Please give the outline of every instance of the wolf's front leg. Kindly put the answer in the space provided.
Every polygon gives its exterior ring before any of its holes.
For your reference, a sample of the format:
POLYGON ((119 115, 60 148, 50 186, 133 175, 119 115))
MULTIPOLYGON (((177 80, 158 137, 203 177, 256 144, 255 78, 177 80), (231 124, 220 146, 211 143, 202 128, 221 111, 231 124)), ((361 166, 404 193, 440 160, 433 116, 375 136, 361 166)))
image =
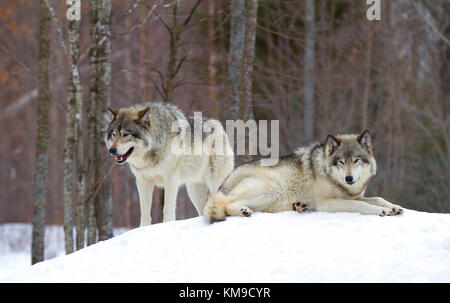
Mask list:
POLYGON ((369 204, 365 202, 356 200, 332 199, 327 200, 317 201, 315 209, 316 211, 335 212, 354 212, 362 214, 374 215, 385 216, 390 216, 395 214, 391 208, 383 207, 369 204))
POLYGON ((169 182, 164 185, 164 199, 163 218, 163 222, 173 221, 176 220, 176 201, 179 184, 174 182, 169 182))
POLYGON ((141 218, 140 222, 140 226, 145 226, 151 224, 151 209, 153 194, 154 183, 144 179, 140 178, 136 178, 136 182, 139 195, 140 205, 141 218))
POLYGON ((389 202, 384 199, 380 197, 362 197, 358 199, 360 200, 370 204, 383 207, 390 208, 394 213, 395 214, 401 214, 403 213, 403 209, 398 205, 392 204, 394 203, 389 202))

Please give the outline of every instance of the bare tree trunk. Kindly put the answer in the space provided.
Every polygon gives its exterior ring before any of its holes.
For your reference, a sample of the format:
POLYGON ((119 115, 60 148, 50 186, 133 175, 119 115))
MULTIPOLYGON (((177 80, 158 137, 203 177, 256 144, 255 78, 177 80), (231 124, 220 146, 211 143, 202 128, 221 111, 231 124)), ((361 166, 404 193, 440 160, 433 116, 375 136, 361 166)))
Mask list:
POLYGON ((214 1, 208 1, 207 5, 208 13, 208 22, 207 26, 208 30, 208 98, 208 109, 209 113, 212 117, 219 118, 219 109, 216 91, 216 79, 215 81, 217 70, 215 64, 216 57, 214 47, 214 16, 215 12, 214 5, 214 1))
POLYGON ((80 72, 78 67, 80 31, 80 21, 73 20, 69 22, 69 47, 71 66, 71 73, 70 77, 71 83, 70 88, 72 96, 74 99, 74 139, 75 141, 74 146, 75 168, 77 180, 77 192, 76 227, 76 249, 78 250, 84 247, 85 238, 86 218, 85 184, 85 180, 84 157, 85 157, 83 131, 83 119, 84 115, 83 108, 83 101, 82 88, 80 76, 80 72))
MULTIPOLYGON (((141 97, 145 100, 149 100, 149 95, 146 78, 145 73, 146 67, 145 63, 147 50, 148 37, 147 39, 146 32, 147 26, 144 25, 140 28, 139 33, 139 63, 140 67, 139 84, 140 93, 141 97)), ((143 5, 139 9, 140 15, 140 20, 144 20, 146 16, 147 12, 147 8, 143 5)))
POLYGON ((98 0, 98 31, 97 56, 97 101, 96 115, 97 121, 96 157, 95 165, 98 172, 98 179, 100 188, 96 197, 96 219, 99 241, 105 240, 113 237, 113 224, 112 215, 113 211, 112 198, 112 192, 109 169, 111 162, 107 156, 104 144, 103 137, 108 124, 105 113, 105 109, 109 106, 111 95, 111 65, 110 61, 111 53, 111 31, 110 26, 112 5, 111 0, 98 0))
POLYGON ((68 96, 66 107, 66 126, 65 133, 64 156, 64 183, 64 220, 65 250, 67 255, 74 251, 73 232, 73 200, 74 196, 73 185, 74 175, 73 177, 76 153, 74 148, 75 144, 75 134, 76 130, 75 119, 77 113, 76 110, 76 97, 79 97, 79 91, 80 87, 79 82, 79 72, 77 66, 78 47, 79 35, 78 31, 79 27, 79 21, 74 20, 69 22, 69 27, 68 31, 69 37, 69 54, 70 68, 69 73, 68 96))
MULTIPOLYGON (((258 4, 257 0, 232 0, 230 5, 231 17, 230 47, 229 54, 229 64, 228 71, 231 87, 231 105, 228 111, 228 119, 238 120, 236 119, 246 120, 253 117, 252 96, 252 79, 257 19, 257 8, 258 4)), ((237 164, 249 158, 244 156, 242 160, 237 156, 237 164)))
POLYGON ((97 0, 90 0, 90 26, 91 46, 89 54, 90 77, 89 92, 88 119, 88 152, 87 189, 87 213, 88 217, 87 222, 87 227, 88 231, 87 236, 87 244, 88 246, 96 242, 96 234, 95 201, 96 183, 99 178, 95 169, 97 137, 96 133, 97 125, 96 115, 97 109, 97 64, 98 22, 98 7, 97 0))
POLYGON ((48 151, 49 129, 50 90, 49 79, 50 41, 50 34, 51 18, 49 10, 44 0, 40 0, 40 11, 39 50, 38 59, 39 63, 38 76, 38 94, 37 117, 37 132, 35 158, 34 189, 34 193, 32 223, 32 258, 31 263, 34 264, 44 260, 44 244, 45 222, 45 204, 47 196, 48 178, 48 151))
POLYGON ((314 0, 306 0, 305 17, 305 32, 306 37, 305 46, 305 56, 304 79, 304 87, 305 92, 304 99, 304 138, 303 143, 308 143, 312 141, 314 137, 314 82, 315 53, 315 13, 314 0))
POLYGON ((365 62, 365 80, 364 89, 362 101, 362 129, 366 129, 368 126, 368 102, 371 82, 370 81, 370 73, 372 56, 373 34, 373 29, 370 21, 368 25, 367 46, 365 62))
POLYGON ((243 63, 241 76, 242 98, 240 101, 239 110, 239 118, 243 120, 253 119, 252 92, 252 80, 254 59, 256 34, 257 18, 257 10, 258 4, 257 0, 246 0, 245 27, 245 44, 243 56, 243 63))
POLYGON ((165 95, 165 102, 172 103, 173 101, 174 84, 176 73, 176 68, 178 53, 178 46, 181 34, 182 28, 178 26, 177 18, 178 16, 178 10, 180 6, 180 1, 176 1, 173 10, 173 18, 172 16, 173 22, 172 27, 170 33, 170 43, 169 56, 167 68, 167 79, 165 95))
POLYGON ((230 99, 231 103, 227 115, 228 119, 238 120, 239 106, 242 94, 240 84, 240 80, 243 68, 243 60, 245 41, 245 30, 246 28, 244 15, 246 10, 245 0, 230 0, 230 13, 231 17, 230 22, 230 41, 229 60, 228 71, 231 87, 231 94, 230 99))

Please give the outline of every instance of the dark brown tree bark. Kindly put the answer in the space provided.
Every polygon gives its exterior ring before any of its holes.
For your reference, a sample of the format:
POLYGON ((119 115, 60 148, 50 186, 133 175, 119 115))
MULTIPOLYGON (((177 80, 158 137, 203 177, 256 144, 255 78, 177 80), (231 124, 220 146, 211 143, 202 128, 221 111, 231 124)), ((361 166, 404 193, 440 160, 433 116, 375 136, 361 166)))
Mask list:
MULTIPOLYGON (((227 119, 238 120, 244 120, 253 119, 252 92, 252 80, 254 59, 257 19, 257 14, 258 0, 232 0, 230 4, 231 18, 229 59, 228 72, 231 88, 231 92, 230 97, 231 103, 227 113, 227 119)), ((248 161, 249 157, 245 156, 241 157, 236 157, 237 165, 243 161, 248 161)), ((248 136, 246 133, 246 142, 248 142, 248 136)))
POLYGON ((90 0, 90 7, 91 29, 91 48, 89 56, 90 70, 90 95, 88 125, 89 138, 88 155, 89 162, 88 215, 88 245, 95 243, 96 239, 96 228, 98 231, 98 240, 101 241, 113 237, 112 204, 112 193, 110 180, 110 171, 111 163, 108 157, 105 149, 103 137, 108 123, 105 112, 110 103, 111 93, 111 66, 110 62, 111 52, 111 0, 90 0))
POLYGON ((49 129, 49 111, 51 98, 50 94, 49 73, 50 49, 50 35, 51 17, 50 12, 44 0, 40 0, 39 45, 38 63, 39 61, 38 74, 37 127, 35 158, 34 187, 33 212, 32 221, 32 258, 31 263, 34 264, 44 260, 44 244, 45 222, 45 204, 47 196, 48 178, 48 151, 49 129))
POLYGON ((90 0, 90 30, 91 46, 89 54, 89 64, 90 70, 88 116, 88 159, 87 182, 87 220, 87 227, 88 231, 87 236, 87 244, 88 246, 96 242, 97 234, 95 211, 95 198, 97 190, 97 184, 99 177, 95 167, 97 139, 96 131, 97 127, 97 121, 96 117, 97 107, 97 61, 98 25, 98 0, 90 0))
POLYGON ((315 111, 314 100, 314 78, 315 56, 315 7, 314 0, 306 0, 305 17, 305 34, 306 38, 305 45, 304 85, 305 89, 304 98, 304 134, 303 143, 310 143, 314 137, 314 116, 315 111))
POLYGON ((105 114, 106 108, 110 105, 111 93, 111 65, 110 61, 111 53, 111 11, 112 5, 111 0, 97 0, 98 20, 98 32, 96 44, 97 50, 96 66, 97 72, 96 80, 97 84, 96 117, 97 121, 96 128, 97 137, 96 142, 97 146, 96 149, 95 166, 98 173, 99 189, 96 198, 96 220, 98 232, 98 240, 102 241, 113 237, 113 225, 112 214, 113 210, 112 197, 112 191, 110 179, 110 169, 111 163, 110 159, 107 155, 103 137, 108 124, 107 118, 105 114))

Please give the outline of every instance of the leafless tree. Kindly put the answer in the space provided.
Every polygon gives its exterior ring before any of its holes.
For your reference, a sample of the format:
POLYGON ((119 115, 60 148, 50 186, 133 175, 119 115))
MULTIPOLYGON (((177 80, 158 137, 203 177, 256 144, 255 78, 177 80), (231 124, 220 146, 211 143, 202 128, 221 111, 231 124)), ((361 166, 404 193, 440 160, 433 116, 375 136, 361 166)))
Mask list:
POLYGON ((48 152, 49 130, 50 87, 49 77, 50 45, 50 33, 51 19, 50 12, 44 0, 40 0, 39 43, 39 51, 38 60, 39 64, 38 77, 38 96, 37 119, 37 130, 35 158, 34 187, 34 194, 32 224, 33 228, 32 235, 32 258, 31 263, 34 264, 44 260, 44 243, 45 221, 45 204, 47 198, 48 180, 48 152))

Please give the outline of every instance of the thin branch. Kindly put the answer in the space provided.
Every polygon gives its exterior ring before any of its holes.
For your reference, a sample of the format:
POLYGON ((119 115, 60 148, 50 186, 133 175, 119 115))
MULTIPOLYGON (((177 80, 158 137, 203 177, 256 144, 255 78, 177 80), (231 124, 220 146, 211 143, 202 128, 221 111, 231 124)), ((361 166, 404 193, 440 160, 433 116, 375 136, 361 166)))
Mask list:
POLYGON ((201 2, 203 0, 198 0, 193 7, 190 12, 188 16, 185 21, 184 21, 182 25, 183 27, 187 26, 187 25, 190 21, 195 11, 201 2))
POLYGON ((135 1, 126 11, 123 15, 113 22, 114 24, 118 23, 122 21, 127 17, 132 14, 138 5, 140 4, 141 0, 135 0, 135 1))
POLYGON ((183 56, 179 61, 176 68, 175 69, 173 77, 175 77, 177 74, 182 65, 186 60, 188 57, 187 53, 186 55, 183 56))
POLYGON ((64 40, 62 31, 58 24, 58 20, 54 11, 54 10, 49 3, 48 0, 45 0, 46 5, 50 13, 53 20, 54 20, 55 28, 57 32, 60 42, 61 45, 66 56, 68 56, 67 46, 65 40, 64 40))
POLYGON ((443 33, 441 33, 433 22, 433 21, 428 18, 423 11, 419 6, 417 2, 417 0, 414 0, 413 3, 416 9, 416 10, 419 14, 431 28, 438 36, 441 40, 443 40, 449 47, 450 45, 450 40, 446 37, 445 37, 443 33))
MULTIPOLYGON (((120 35, 125 35, 131 33, 137 29, 141 28, 144 24, 145 25, 152 15, 157 6, 155 3, 146 15, 144 19, 141 23, 136 24, 129 30, 128 31, 115 34, 113 37, 114 38, 120 35)), ((153 19, 158 19, 161 17, 159 16, 158 16, 153 19)))

